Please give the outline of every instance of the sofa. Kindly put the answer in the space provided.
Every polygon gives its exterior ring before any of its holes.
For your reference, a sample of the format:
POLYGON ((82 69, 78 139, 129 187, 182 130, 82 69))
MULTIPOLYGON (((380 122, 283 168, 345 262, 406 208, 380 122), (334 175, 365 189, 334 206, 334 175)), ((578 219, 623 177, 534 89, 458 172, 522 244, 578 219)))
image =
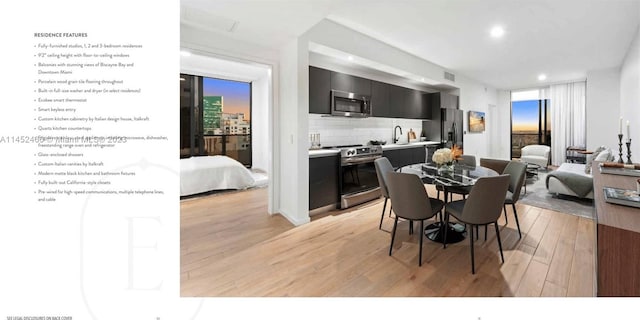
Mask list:
POLYGON ((549 162, 551 147, 544 145, 527 145, 521 149, 521 155, 520 160, 527 163, 539 165, 542 168, 546 170, 549 162))
POLYGON ((593 154, 587 156, 586 164, 572 163, 563 163, 555 170, 549 173, 546 178, 546 184, 547 190, 551 193, 566 195, 581 198, 593 199, 593 178, 591 173, 591 169, 593 161, 605 162, 615 160, 615 156, 612 149, 602 146, 596 149, 593 154))

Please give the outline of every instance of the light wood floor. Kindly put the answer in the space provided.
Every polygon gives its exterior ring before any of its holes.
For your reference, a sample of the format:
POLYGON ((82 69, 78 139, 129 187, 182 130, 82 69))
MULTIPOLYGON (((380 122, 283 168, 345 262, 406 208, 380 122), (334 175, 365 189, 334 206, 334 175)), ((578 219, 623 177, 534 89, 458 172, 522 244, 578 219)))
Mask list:
MULTIPOLYGON (((429 296, 594 296, 595 253, 595 225, 592 220, 526 205, 516 205, 523 237, 519 239, 512 212, 509 208, 508 226, 499 221, 506 263, 501 264, 495 233, 490 227, 486 243, 482 226, 479 240, 475 242, 476 275, 471 275, 469 241, 460 242, 443 249, 441 244, 424 239, 423 266, 418 268, 418 232, 408 235, 408 222, 399 223, 392 257, 388 255, 393 220, 386 215, 382 231, 378 229, 383 200, 377 200, 345 212, 339 211, 315 219, 310 223, 294 228, 286 219, 278 215, 270 216, 266 213, 267 188, 185 200, 181 201, 181 296, 207 297, 226 296, 300 296, 311 297, 334 296, 342 297, 429 296)), ((430 196, 436 191, 428 187, 430 196)))

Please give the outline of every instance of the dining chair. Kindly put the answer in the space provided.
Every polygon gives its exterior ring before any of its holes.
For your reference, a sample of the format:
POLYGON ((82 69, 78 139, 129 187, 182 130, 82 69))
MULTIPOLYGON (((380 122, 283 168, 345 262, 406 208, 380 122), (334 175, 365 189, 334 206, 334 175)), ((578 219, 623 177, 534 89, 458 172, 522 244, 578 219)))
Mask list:
POLYGON ((394 206, 395 219, 391 237, 391 242, 389 252, 389 256, 391 256, 399 217, 408 220, 412 225, 414 221, 420 221, 420 229, 419 262, 420 267, 422 263, 422 252, 424 233, 424 220, 430 219, 443 209, 445 203, 438 199, 430 198, 421 179, 417 175, 409 173, 404 173, 390 172, 386 174, 386 181, 389 195, 394 206))
POLYGON ((503 172, 503 174, 507 174, 510 176, 510 180, 507 193, 505 197, 503 206, 504 210, 505 218, 505 223, 508 223, 507 216, 507 211, 506 206, 511 203, 520 239, 522 238, 519 223, 516 207, 515 205, 519 199, 521 190, 525 182, 526 174, 526 163, 519 161, 512 160, 508 163, 503 172))
MULTIPOLYGON (((380 220, 379 229, 381 229, 386 209, 387 203, 389 199, 389 195, 386 183, 385 176, 388 172, 393 172, 394 170, 389 160, 385 157, 381 157, 373 161, 374 163, 377 176, 380 187, 381 193, 384 198, 384 203, 382 212, 380 220)), ((391 214, 391 208, 390 211, 391 214)))
MULTIPOLYGON (((472 155, 460 155, 457 161, 457 164, 465 166, 471 168, 476 168, 476 157, 472 155)), ((453 200, 453 194, 457 194, 462 195, 463 199, 469 194, 471 187, 457 187, 448 187, 447 191, 449 195, 449 201, 453 200)), ((444 191, 444 187, 440 185, 436 185, 437 194, 437 198, 440 198, 440 191, 444 191)))
MULTIPOLYGON (((466 199, 455 201, 448 203, 445 208, 445 227, 449 222, 449 216, 452 216, 469 227, 469 232, 472 274, 475 274, 474 247, 474 226, 494 224, 500 252, 502 263, 504 263, 504 259, 499 229, 497 221, 501 214, 501 208, 504 202, 504 195, 507 191, 510 179, 509 175, 500 175, 491 177, 482 177, 477 180, 466 199)), ((445 228, 444 235, 446 239, 448 228, 445 228)), ((443 247, 446 247, 446 240, 443 247)))

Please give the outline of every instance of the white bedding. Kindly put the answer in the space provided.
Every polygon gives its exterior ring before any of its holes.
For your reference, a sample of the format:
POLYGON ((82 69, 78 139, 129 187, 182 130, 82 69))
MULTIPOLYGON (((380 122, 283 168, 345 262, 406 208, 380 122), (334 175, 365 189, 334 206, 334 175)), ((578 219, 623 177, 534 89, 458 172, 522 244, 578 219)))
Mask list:
POLYGON ((239 162, 231 158, 224 156, 198 156, 184 159, 180 159, 180 196, 190 195, 214 190, 237 189, 245 189, 254 186, 256 182, 250 171, 239 162))

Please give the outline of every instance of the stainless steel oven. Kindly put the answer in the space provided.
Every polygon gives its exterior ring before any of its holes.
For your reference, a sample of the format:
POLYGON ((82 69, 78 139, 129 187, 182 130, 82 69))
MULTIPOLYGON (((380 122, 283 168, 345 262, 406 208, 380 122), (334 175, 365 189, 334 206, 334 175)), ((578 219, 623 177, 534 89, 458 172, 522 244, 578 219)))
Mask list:
POLYGON ((331 90, 331 114, 335 116, 358 117, 367 117, 371 116, 371 99, 369 95, 339 91, 337 90, 331 90))
POLYGON ((339 175, 340 197, 341 197, 340 206, 343 209, 375 199, 379 198, 381 194, 379 184, 377 178, 374 160, 382 156, 382 150, 380 146, 361 146, 359 147, 345 148, 341 150, 341 157, 339 175))

